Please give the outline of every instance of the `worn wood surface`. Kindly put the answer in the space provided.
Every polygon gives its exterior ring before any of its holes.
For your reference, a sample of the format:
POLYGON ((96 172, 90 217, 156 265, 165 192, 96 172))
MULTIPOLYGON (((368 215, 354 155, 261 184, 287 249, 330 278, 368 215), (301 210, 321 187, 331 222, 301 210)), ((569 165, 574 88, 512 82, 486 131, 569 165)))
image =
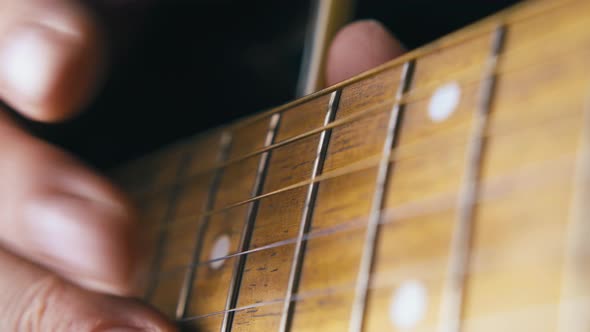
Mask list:
POLYGON ((116 170, 113 175, 138 203, 146 244, 146 255, 152 266, 145 298, 173 318, 204 331, 219 331, 224 318, 232 276, 238 273, 236 306, 229 327, 233 331, 276 331, 287 314, 291 331, 348 331, 367 219, 376 187, 376 172, 404 62, 414 61, 415 67, 408 91, 402 96, 403 110, 391 158, 363 325, 365 331, 441 331, 442 300, 451 254, 451 239, 456 226, 458 191, 466 169, 466 153, 494 28, 504 24, 508 33, 495 70, 498 80, 493 92, 480 173, 460 324, 463 331, 589 331, 590 290, 582 281, 590 277, 588 268, 580 266, 590 250, 579 234, 586 232, 587 175, 581 165, 587 165, 587 118, 590 87, 590 3, 583 0, 530 2, 499 14, 351 80, 286 105, 194 137, 116 170), (284 302, 313 167, 331 93, 341 90, 334 121, 323 128, 331 135, 317 182, 317 194, 312 201, 310 228, 303 242, 304 253, 291 312, 286 312, 284 302), (431 101, 438 89, 452 82, 460 89, 459 101, 447 118, 433 119, 431 101), (258 163, 266 152, 270 155, 259 197, 252 197, 258 163), (256 204, 247 253, 240 253, 238 247, 252 204, 256 204), (281 114, 274 141, 265 145, 271 115, 281 114), (242 270, 236 270, 238 257, 246 255, 242 270), (183 295, 187 304, 184 310, 176 310, 183 295), (216 247, 222 238, 228 240, 224 251, 216 247))

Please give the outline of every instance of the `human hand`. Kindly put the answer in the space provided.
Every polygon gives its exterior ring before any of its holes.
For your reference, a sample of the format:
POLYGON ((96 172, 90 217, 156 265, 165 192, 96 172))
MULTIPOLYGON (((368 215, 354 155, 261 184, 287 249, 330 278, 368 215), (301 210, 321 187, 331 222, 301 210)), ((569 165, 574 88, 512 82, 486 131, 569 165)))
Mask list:
MULTIPOLYGON (((139 257, 133 209, 121 193, 108 182, 59 149, 31 136, 17 125, 6 115, 0 115, 0 179, 3 185, 0 191, 0 283, 0 330, 63 331, 92 331, 115 328, 167 331, 174 329, 161 315, 137 301, 123 298, 134 294, 139 257)), ((80 2, 61 0, 0 0, 0 97, 23 115, 35 120, 49 122, 60 121, 69 117, 92 97, 106 63, 108 44, 97 20, 80 2)), ((401 47, 375 22, 360 22, 347 27, 338 36, 331 47, 327 69, 327 83, 332 84, 399 55, 401 47)))

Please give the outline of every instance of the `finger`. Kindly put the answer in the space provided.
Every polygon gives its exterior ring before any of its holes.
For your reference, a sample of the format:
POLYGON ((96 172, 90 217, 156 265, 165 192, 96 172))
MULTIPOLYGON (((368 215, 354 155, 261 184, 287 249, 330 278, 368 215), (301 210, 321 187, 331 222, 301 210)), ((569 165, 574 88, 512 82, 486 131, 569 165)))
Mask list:
POLYGON ((335 37, 329 49, 327 57, 326 74, 326 84, 329 86, 352 77, 360 73, 379 65, 404 53, 404 48, 381 23, 373 20, 365 20, 349 24, 340 30, 335 37))
POLYGON ((78 162, 59 150, 35 138, 29 136, 4 118, 0 118, 0 180, 3 184, 0 188, 0 243, 20 255, 45 266, 80 285, 96 290, 121 295, 134 295, 139 265, 139 247, 133 210, 121 194, 106 181, 85 168, 78 162))
POLYGON ((102 39, 96 21, 92 15, 74 0, 0 0, 0 98, 27 117, 41 121, 56 121, 64 119, 75 113, 93 96, 104 62, 102 39))
POLYGON ((136 301, 123 299, 91 292, 72 285, 55 275, 35 265, 25 261, 5 251, 0 249, 0 265, 2 269, 0 276, 0 293, 2 297, 0 301, 0 331, 30 331, 34 332, 47 331, 171 331, 176 330, 160 314, 136 301))

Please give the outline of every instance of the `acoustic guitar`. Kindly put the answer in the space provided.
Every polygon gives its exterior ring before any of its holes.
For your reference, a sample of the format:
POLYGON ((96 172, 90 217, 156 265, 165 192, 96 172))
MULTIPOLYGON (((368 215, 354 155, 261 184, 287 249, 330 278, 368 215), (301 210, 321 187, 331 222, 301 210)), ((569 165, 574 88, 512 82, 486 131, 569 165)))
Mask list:
POLYGON ((590 332, 590 2, 586 0, 546 0, 523 3, 349 80, 290 103, 203 133, 113 171, 113 177, 127 189, 139 206, 150 249, 151 269, 145 299, 180 323, 199 331, 541 331, 590 332))

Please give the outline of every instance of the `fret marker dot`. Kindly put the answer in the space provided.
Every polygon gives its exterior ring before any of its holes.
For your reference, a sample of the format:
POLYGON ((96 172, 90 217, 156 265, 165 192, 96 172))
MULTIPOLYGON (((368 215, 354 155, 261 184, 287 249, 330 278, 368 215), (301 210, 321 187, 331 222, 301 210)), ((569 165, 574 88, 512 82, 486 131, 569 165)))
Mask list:
POLYGON ((427 304, 427 290, 421 282, 414 280, 409 280, 402 283, 394 292, 391 301, 389 311, 390 319, 394 326, 401 329, 407 329, 412 328, 423 319, 426 312, 427 304))
MULTIPOLYGON (((210 260, 212 260, 223 257, 228 256, 231 244, 230 239, 228 235, 220 235, 216 240, 212 248, 210 256, 210 260)), ((225 260, 218 260, 208 263, 212 269, 218 269, 224 264, 225 260)))
POLYGON ((455 110, 459 103, 461 92, 461 88, 457 82, 451 82, 439 87, 433 94, 429 102, 428 113, 432 121, 437 122, 441 122, 448 118, 455 110))

